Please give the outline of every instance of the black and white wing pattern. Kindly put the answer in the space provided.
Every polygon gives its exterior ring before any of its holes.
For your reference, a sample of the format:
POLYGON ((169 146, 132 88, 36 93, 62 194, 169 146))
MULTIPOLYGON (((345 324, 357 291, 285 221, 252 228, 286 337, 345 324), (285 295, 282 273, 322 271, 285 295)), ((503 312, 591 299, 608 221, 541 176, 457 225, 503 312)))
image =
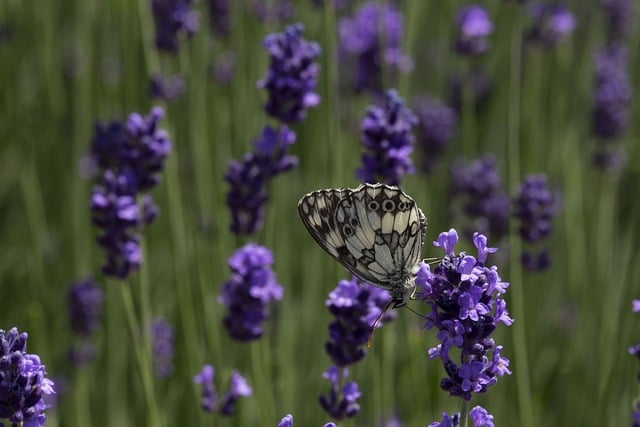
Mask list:
POLYGON ((304 196, 298 203, 298 210, 304 224, 316 242, 349 271, 362 280, 376 286, 390 290, 393 298, 398 301, 404 301, 405 296, 415 288, 413 281, 416 267, 421 258, 421 253, 426 230, 426 218, 413 199, 396 187, 380 184, 363 184, 355 189, 328 189, 315 191, 304 196))

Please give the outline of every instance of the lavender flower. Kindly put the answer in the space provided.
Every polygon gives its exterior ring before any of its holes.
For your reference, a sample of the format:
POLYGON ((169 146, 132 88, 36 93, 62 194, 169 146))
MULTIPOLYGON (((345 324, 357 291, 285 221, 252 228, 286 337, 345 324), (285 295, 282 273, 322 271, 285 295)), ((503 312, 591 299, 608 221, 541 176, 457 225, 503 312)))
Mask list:
POLYGON ((600 2, 604 8, 606 16, 609 42, 613 42, 627 38, 632 32, 635 22, 636 12, 633 0, 601 0, 600 2))
POLYGON ((161 108, 155 107, 147 117, 134 113, 130 115, 126 123, 112 122, 106 125, 97 124, 92 144, 91 155, 101 174, 97 183, 94 187, 91 200, 92 222, 102 230, 96 241, 105 249, 107 261, 103 268, 104 274, 121 278, 125 278, 139 267, 142 261, 142 255, 139 244, 140 240, 139 229, 153 221, 158 211, 150 195, 141 193, 154 187, 159 181, 164 162, 171 148, 171 143, 165 131, 158 128, 158 124, 164 113, 161 108))
POLYGON ((486 53, 490 47, 490 42, 488 38, 493 31, 493 25, 485 8, 478 5, 469 5, 463 7, 459 10, 457 15, 458 35, 455 43, 456 49, 460 54, 470 56, 477 56, 486 53))
MULTIPOLYGON (((521 184, 517 195, 514 201, 514 215, 520 220, 519 233, 523 240, 530 244, 536 244, 549 235, 552 229, 551 222, 558 209, 558 197, 548 189, 546 176, 542 174, 537 175, 527 175, 521 184)), ((522 253, 522 261, 524 266, 533 271, 545 269, 551 263, 546 249, 542 248, 537 254, 526 251, 522 253)))
POLYGON ((488 413, 485 409, 480 406, 476 406, 471 410, 469 414, 473 424, 473 427, 494 427, 493 416, 488 413))
POLYGON ((362 145, 371 152, 362 155, 363 167, 359 169, 356 174, 360 180, 371 183, 382 182, 392 185, 398 185, 406 173, 411 175, 415 172, 410 155, 413 149, 413 138, 411 132, 413 128, 417 123, 417 118, 409 108, 405 107, 403 101, 393 89, 387 92, 384 107, 372 106, 368 108, 361 126, 362 132, 362 145))
POLYGON ((370 1, 365 3, 358 9, 353 17, 341 19, 339 23, 340 55, 347 58, 354 58, 356 62, 355 68, 351 66, 347 69, 356 68, 355 85, 357 92, 367 90, 379 94, 382 90, 382 69, 385 64, 392 71, 408 72, 413 66, 413 62, 404 52, 401 47, 404 29, 404 22, 401 13, 391 4, 380 5, 377 1, 370 1))
POLYGON ((259 338, 263 335, 262 322, 269 317, 269 303, 273 300, 281 300, 283 293, 283 289, 276 281, 275 275, 270 266, 273 262, 273 255, 267 248, 256 244, 250 243, 235 251, 227 262, 232 272, 231 278, 222 286, 222 292, 217 301, 227 305, 228 312, 223 321, 224 325, 233 339, 241 341, 251 341, 259 338))
POLYGON ((440 387, 451 395, 469 401, 474 393, 483 393, 498 381, 498 377, 511 373, 508 359, 501 356, 503 346, 497 345, 490 336, 499 324, 511 325, 513 321, 508 314, 505 300, 501 298, 510 284, 500 280, 496 267, 485 267, 487 255, 497 250, 487 246, 487 239, 483 234, 475 233, 472 240, 479 254, 475 257, 463 253, 455 254, 454 247, 458 240, 457 232, 453 229, 440 234, 434 245, 443 249, 446 255, 432 273, 428 264, 421 263, 415 283, 419 288, 419 297, 431 307, 431 312, 426 316, 425 329, 437 328, 440 344, 428 351, 430 358, 440 358, 447 374, 441 381, 440 387), (458 354, 452 355, 452 350, 458 354))
POLYGON ((324 410, 334 419, 341 419, 354 417, 359 412, 360 407, 356 400, 362 395, 356 383, 352 381, 344 382, 348 374, 348 369, 335 366, 330 366, 322 376, 331 382, 331 388, 327 397, 323 395, 319 397, 319 401, 324 410))
POLYGON ((510 203, 508 195, 502 190, 501 180, 498 173, 495 159, 491 156, 486 156, 482 158, 473 160, 467 163, 458 161, 451 168, 452 189, 453 195, 461 201, 463 213, 473 221, 471 229, 476 229, 485 234, 491 235, 494 239, 498 240, 505 235, 508 229, 508 223, 510 203))
POLYGON ((213 80, 220 84, 225 85, 230 83, 234 76, 237 62, 237 55, 231 51, 219 53, 215 58, 213 63, 210 68, 210 75, 213 80))
POLYGON ((41 362, 38 355, 26 353, 28 334, 19 332, 15 327, 6 332, 0 329, 0 424, 7 423, 12 426, 22 425, 32 427, 43 427, 46 420, 45 410, 49 407, 43 399, 47 396, 55 394, 53 382, 46 377, 45 367, 41 362))
POLYGON ((253 391, 245 378, 235 370, 232 372, 230 380, 229 391, 218 401, 214 383, 214 370, 213 366, 207 364, 202 367, 201 372, 196 375, 193 380, 195 384, 202 384, 201 405, 202 409, 207 412, 217 412, 221 415, 226 416, 232 416, 235 412, 235 408, 238 398, 242 396, 246 397, 251 395, 253 391))
POLYGON ((597 53, 595 59, 596 81, 594 99, 593 124, 592 132, 601 139, 614 139, 620 137, 626 129, 629 115, 629 105, 631 98, 632 89, 626 69, 627 65, 627 48, 619 44, 601 48, 597 53))
POLYGON ((426 173, 431 173, 436 166, 446 149, 454 134, 458 119, 455 111, 444 104, 441 100, 428 96, 416 98, 413 104, 413 109, 418 119, 417 145, 421 148, 422 153, 421 170, 426 173))
POLYGON ((536 3, 530 9, 530 14, 533 20, 533 25, 527 36, 527 40, 540 43, 546 46, 553 46, 564 40, 572 33, 576 26, 576 21, 574 16, 565 5, 557 4, 548 4, 536 3))
POLYGON ((226 200, 231 212, 232 222, 230 228, 233 233, 240 235, 248 235, 257 232, 262 226, 264 215, 264 205, 268 198, 266 187, 268 180, 296 166, 298 162, 297 157, 286 154, 288 147, 295 142, 295 133, 283 125, 278 131, 268 126, 264 128, 260 139, 254 141, 254 152, 246 154, 241 162, 234 160, 230 161, 229 168, 224 177, 230 186, 226 200))
POLYGON ((270 56, 270 66, 264 79, 258 82, 258 87, 268 90, 269 97, 264 107, 267 114, 285 123, 296 123, 306 118, 306 108, 317 106, 320 100, 319 95, 314 92, 319 68, 316 60, 320 52, 320 47, 315 43, 307 41, 301 37, 304 30, 303 24, 295 24, 285 28, 283 33, 269 34, 262 43, 270 56))
POLYGON ((165 319, 161 318, 157 318, 150 324, 151 345, 152 349, 154 370, 156 376, 160 378, 166 378, 172 374, 174 369, 173 363, 174 351, 174 330, 171 324, 165 319))
POLYGON ((72 284, 68 294, 68 301, 70 325, 73 332, 78 335, 85 336, 89 336, 98 328, 102 314, 103 303, 104 297, 101 289, 91 277, 72 284))
POLYGON ((199 27, 199 18, 198 13, 192 10, 194 0, 151 0, 151 4, 156 31, 155 42, 158 49, 172 53, 177 51, 180 37, 191 37, 199 27))
POLYGON ((178 97, 184 93, 185 89, 185 81, 183 77, 179 75, 169 77, 161 75, 151 77, 150 90, 151 97, 161 99, 166 101, 170 101, 178 97))
MULTIPOLYGON (((293 417, 290 413, 280 420, 277 427, 292 427, 293 425, 293 417)), ((330 422, 325 424, 324 425, 323 427, 336 427, 335 423, 330 422)))

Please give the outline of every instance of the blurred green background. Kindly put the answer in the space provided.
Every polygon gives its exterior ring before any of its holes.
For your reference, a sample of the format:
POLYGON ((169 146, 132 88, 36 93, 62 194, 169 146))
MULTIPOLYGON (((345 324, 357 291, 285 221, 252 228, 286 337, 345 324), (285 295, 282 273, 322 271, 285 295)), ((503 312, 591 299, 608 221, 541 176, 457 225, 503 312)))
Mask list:
MULTIPOLYGON (((360 165, 359 125, 371 97, 347 89, 337 56, 337 25, 340 17, 349 15, 363 2, 353 2, 342 12, 298 0, 292 19, 260 21, 247 1, 232 2, 230 35, 224 39, 211 32, 207 2, 199 1, 200 28, 191 40, 184 40, 177 55, 158 53, 153 44, 153 23, 148 0, 56 1, 1 0, 0 5, 0 99, 0 281, 2 288, 1 329, 16 327, 29 333, 29 351, 39 354, 59 389, 57 406, 49 410, 48 426, 219 425, 275 425, 286 413, 293 413, 295 426, 313 426, 329 421, 316 399, 330 387, 320 374, 331 364, 324 350, 330 316, 324 304, 329 291, 348 274, 314 243, 299 220, 295 205, 302 195, 315 189, 358 185, 354 172, 360 165), (144 233, 145 261, 142 270, 124 283, 102 277, 103 252, 97 247, 88 206, 92 182, 79 176, 79 163, 87 154, 96 120, 124 119, 133 111, 147 114, 152 105, 163 105, 167 113, 160 125, 169 132, 174 145, 161 183, 152 194, 162 213, 144 233), (306 37, 322 46, 318 92, 323 100, 295 129, 298 139, 291 151, 300 158, 300 166, 270 183, 265 226, 254 238, 239 238, 228 232, 227 185, 222 178, 230 158, 240 159, 269 120, 261 109, 267 95, 255 85, 265 74, 268 61, 261 44, 264 36, 294 22, 303 22, 306 37), (274 251, 276 277, 285 289, 284 300, 275 304, 263 338, 249 344, 231 341, 221 323, 226 308, 215 301, 230 272, 225 262, 234 250, 252 240, 274 251), (71 341, 66 306, 69 283, 93 274, 106 291, 103 324, 93 340, 100 350, 97 359, 77 369, 66 360, 71 341), (142 373, 148 364, 138 326, 125 314, 130 300, 139 325, 162 314, 175 326, 176 370, 170 378, 144 385, 142 373), (237 414, 228 420, 199 410, 200 389, 191 380, 205 362, 216 366, 216 386, 223 392, 232 369, 238 369, 254 388, 253 396, 239 401, 237 414), (149 77, 157 73, 184 75, 187 86, 184 95, 164 105, 149 98, 149 77), (236 57, 235 71, 229 83, 213 81, 210 68, 231 51, 236 57)), ((518 256, 505 244, 490 261, 497 264, 503 279, 512 283, 506 298, 515 325, 495 331, 514 372, 475 401, 494 415, 496 425, 628 425, 638 388, 638 362, 626 350, 640 338, 640 321, 631 311, 631 299, 639 297, 640 264, 637 216, 640 212, 638 102, 632 102, 630 127, 621 141, 628 155, 624 170, 610 175, 596 170, 589 161, 596 142, 590 134, 594 50, 605 42, 604 17, 599 1, 567 1, 579 24, 572 37, 553 48, 518 49, 528 21, 525 5, 494 0, 484 2, 494 23, 491 51, 473 64, 488 72, 493 91, 480 111, 464 109, 455 137, 439 167, 430 175, 418 173, 405 178, 403 186, 430 219, 423 257, 439 256, 430 243, 440 231, 462 227, 461 218, 451 214, 448 169, 453 159, 495 155, 506 189, 512 196, 525 173, 547 173, 551 187, 562 192, 564 201, 549 242, 552 267, 543 273, 528 273, 519 267, 518 256)), ((459 403, 438 388, 444 372, 438 360, 428 361, 426 349, 436 344, 434 331, 423 331, 421 320, 406 310, 399 310, 398 319, 379 330, 367 357, 349 370, 363 393, 357 418, 338 422, 340 426, 382 425, 394 415, 406 426, 423 426, 457 410, 459 403)), ((398 1, 406 23, 404 46, 416 63, 411 73, 385 76, 385 88, 395 88, 408 102, 425 92, 447 100, 449 77, 469 70, 471 61, 452 52, 456 10, 464 1, 398 1)), ((628 40, 630 79, 637 93, 640 72, 637 30, 628 40)))

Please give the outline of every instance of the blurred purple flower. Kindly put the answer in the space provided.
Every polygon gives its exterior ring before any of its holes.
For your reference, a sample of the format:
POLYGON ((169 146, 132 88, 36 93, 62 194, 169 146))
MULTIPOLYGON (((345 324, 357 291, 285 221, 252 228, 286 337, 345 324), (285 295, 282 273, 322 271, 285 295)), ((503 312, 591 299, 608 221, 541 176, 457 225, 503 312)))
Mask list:
POLYGON ((235 251, 227 262, 232 272, 231 278, 224 284, 218 301, 227 305, 228 312, 223 321, 232 339, 243 341, 251 341, 259 338, 263 335, 262 324, 269 316, 269 303, 274 300, 281 300, 283 293, 283 288, 276 281, 275 275, 271 268, 273 261, 273 256, 270 250, 265 247, 250 243, 235 251))
POLYGON ((460 426, 459 421, 459 413, 454 414, 453 416, 449 416, 448 414, 443 412, 441 417, 443 417, 441 422, 433 422, 428 425, 428 427, 458 427, 460 426))
POLYGON ((636 14, 634 0, 599 0, 604 9, 607 21, 607 27, 609 42, 613 42, 625 39, 632 33, 635 24, 636 14))
POLYGON ((88 336, 92 334, 99 326, 102 314, 103 302, 104 298, 102 289, 96 283, 93 278, 88 278, 72 284, 69 290, 68 296, 69 318, 72 331, 77 335, 88 336))
POLYGON ((213 63, 210 68, 210 74, 212 79, 218 83, 225 85, 230 83, 234 76, 237 62, 237 55, 232 51, 218 53, 215 58, 213 63))
POLYGON ((154 369, 155 375, 159 378, 168 378, 173 372, 174 368, 173 364, 174 352, 174 330, 171 324, 166 319, 158 318, 151 322, 150 329, 151 343, 154 369))
POLYGON ((214 384, 214 367, 206 363, 202 368, 201 372, 196 375, 193 380, 195 384, 202 384, 201 406, 205 412, 217 412, 221 415, 226 416, 230 416, 234 414, 237 401, 239 397, 246 397, 251 395, 253 391, 245 378, 235 370, 231 373, 229 391, 218 400, 214 384))
POLYGON ((511 373, 508 368, 509 360, 501 356, 502 346, 497 346, 491 335, 499 324, 511 325, 513 321, 506 310, 506 302, 502 297, 509 285, 501 280, 496 267, 488 267, 480 260, 485 259, 488 253, 495 252, 494 248, 488 248, 485 236, 475 232, 473 240, 478 252, 477 258, 463 253, 456 255, 453 251, 452 243, 457 242, 457 232, 453 229, 439 234, 434 246, 444 249, 445 255, 433 272, 428 264, 421 263, 416 279, 419 297, 431 307, 431 312, 426 316, 425 329, 435 328, 439 331, 437 337, 441 343, 427 351, 431 359, 440 358, 447 374, 440 382, 440 387, 452 396, 457 396, 469 401, 474 393, 485 393, 490 386, 495 384, 500 376, 511 373), (459 355, 450 355, 455 348, 459 355))
POLYGON ((540 43, 546 46, 554 46, 568 37, 574 30, 576 26, 576 20, 573 14, 569 10, 567 6, 560 4, 549 4, 537 3, 531 5, 529 10, 533 21, 533 25, 527 36, 527 40, 540 43))
POLYGON ((258 82, 258 87, 266 89, 269 97, 264 107, 267 114, 285 123, 296 123, 306 118, 306 108, 317 106, 320 100, 319 95, 314 92, 319 70, 319 66, 316 61, 320 53, 320 46, 316 43, 310 42, 302 38, 304 28, 302 24, 295 24, 285 28, 283 32, 268 35, 262 44, 269 53, 270 65, 266 77, 258 82))
POLYGON ((170 101, 178 97, 184 93, 186 84, 184 78, 180 75, 169 76, 156 75, 151 78, 150 89, 150 94, 152 98, 166 101, 170 101))
MULTIPOLYGON (((381 5, 375 1, 370 1, 363 4, 355 13, 353 17, 343 18, 339 21, 340 56, 355 59, 356 65, 355 87, 357 91, 367 90, 379 94, 382 90, 381 73, 384 65, 388 66, 391 71, 409 72, 413 66, 413 61, 402 49, 401 45, 404 31, 404 22, 401 13, 391 4, 381 5)), ((348 69, 354 68, 350 65, 348 69)))
POLYGON ((293 1, 287 0, 274 0, 270 1, 264 0, 253 0, 252 5, 252 10, 261 22, 268 23, 276 23, 288 21, 293 18, 295 10, 293 1))
POLYGON ((399 185, 405 174, 411 174, 415 172, 410 156, 413 150, 413 140, 412 131, 418 120, 411 110, 404 106, 404 101, 400 98, 395 90, 390 90, 386 94, 384 106, 369 106, 361 125, 362 133, 361 142, 369 152, 362 155, 363 167, 357 170, 356 175, 361 181, 370 183, 381 182, 392 185, 399 185))
POLYGON ((324 410, 333 418, 337 420, 354 417, 359 412, 360 407, 357 401, 362 395, 356 383, 352 381, 344 382, 348 375, 348 369, 332 365, 323 373, 323 377, 329 380, 331 384, 331 388, 327 396, 321 394, 319 401, 324 410))
POLYGON ((217 398, 215 388, 213 383, 215 371, 213 365, 205 364, 200 372, 193 379, 194 383, 198 384, 202 384, 201 403, 202 409, 207 412, 214 412, 216 405, 216 400, 217 398))
POLYGON ((423 96, 415 99, 413 103, 413 110, 418 118, 417 135, 417 144, 421 149, 422 159, 420 164, 423 172, 427 173, 431 173, 444 153, 455 132, 458 120, 457 113, 451 108, 445 105, 441 100, 428 96, 423 96))
POLYGON ((107 261, 103 268, 104 274, 121 278, 125 278, 139 267, 142 261, 142 255, 139 244, 140 239, 139 230, 142 226, 150 224, 159 212, 150 195, 142 193, 151 189, 158 183, 165 159, 171 149, 171 143, 166 132, 157 126, 164 113, 160 107, 154 107, 146 118, 134 112, 130 115, 126 123, 112 122, 107 125, 100 124, 96 126, 91 148, 91 155, 100 173, 91 198, 92 223, 102 230, 96 241, 105 249, 107 261))
POLYGON ((229 169, 224 176, 230 187, 227 193, 226 201, 231 211, 231 223, 230 228, 233 233, 239 235, 247 235, 254 234, 262 227, 264 215, 264 205, 268 198, 266 185, 270 179, 296 166, 298 162, 297 157, 287 154, 288 147, 295 142, 295 133, 284 125, 277 130, 265 125, 260 139, 253 141, 254 152, 245 154, 241 162, 233 160, 229 163, 229 169))
POLYGON ((26 427, 43 427, 46 421, 45 409, 49 407, 43 399, 47 396, 55 394, 54 383, 46 377, 45 367, 41 362, 38 355, 26 353, 28 334, 19 332, 15 327, 6 332, 0 329, 0 420, 7 420, 13 426, 22 425, 26 427))
POLYGON ((228 37, 230 32, 230 9, 229 0, 208 0, 210 23, 215 33, 223 37, 228 37))
POLYGON ((471 229, 479 230, 483 234, 491 236, 494 240, 498 240, 505 235, 508 229, 508 222, 510 211, 510 201, 508 196, 503 190, 495 159, 490 155, 468 162, 456 161, 451 168, 452 192, 454 197, 461 201, 463 213, 472 220, 472 224, 466 232, 471 229))
POLYGON ((177 51, 179 44, 179 39, 181 36, 190 37, 195 33, 199 25, 199 16, 197 12, 192 9, 195 0, 151 0, 151 4, 156 31, 155 40, 156 45, 159 50, 165 51, 173 53, 177 51))
POLYGON ((469 5, 463 7, 458 11, 457 18, 458 33, 455 44, 457 50, 461 55, 476 56, 481 55, 487 52, 490 47, 490 42, 488 38, 493 31, 493 25, 485 8, 478 5, 469 5))

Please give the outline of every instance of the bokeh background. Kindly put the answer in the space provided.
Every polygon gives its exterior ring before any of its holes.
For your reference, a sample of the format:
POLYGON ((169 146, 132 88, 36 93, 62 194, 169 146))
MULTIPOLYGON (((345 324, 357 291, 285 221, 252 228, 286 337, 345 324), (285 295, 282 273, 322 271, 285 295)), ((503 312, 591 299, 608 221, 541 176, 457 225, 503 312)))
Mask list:
MULTIPOLYGON (((489 259, 511 285, 506 297, 514 325, 495 331, 514 372, 473 402, 487 407, 497 425, 630 425, 634 399, 638 396, 638 360, 627 350, 640 339, 640 320, 631 308, 633 298, 639 298, 640 130, 637 94, 640 75, 637 22, 639 7, 632 1, 565 0, 575 25, 559 25, 534 11, 542 2, 482 1, 492 25, 484 54, 461 53, 456 41, 465 27, 456 16, 466 1, 373 1, 375 7, 392 6, 403 18, 398 31, 384 19, 369 22, 378 29, 378 82, 371 87, 356 87, 357 53, 346 52, 339 30, 344 19, 352 19, 366 2, 260 1, 153 2, 194 12, 178 30, 176 49, 162 50, 156 44, 157 29, 150 0, 97 0, 42 2, 3 0, 0 5, 0 281, 2 288, 1 329, 16 327, 29 334, 28 351, 40 355, 58 391, 47 426, 220 425, 274 425, 289 412, 298 426, 320 425, 331 420, 317 402, 330 385, 321 375, 331 363, 324 350, 331 316, 325 306, 328 294, 348 273, 315 244, 298 218, 296 203, 307 192, 322 188, 358 186, 356 171, 362 165, 361 122, 369 105, 381 105, 382 94, 392 88, 419 117, 421 96, 435 97, 454 113, 455 121, 430 125, 449 126, 440 156, 429 158, 425 131, 415 126, 412 158, 417 171, 402 178, 402 188, 415 199, 430 221, 423 257, 442 256, 431 244, 440 231, 473 229, 479 222, 464 215, 451 178, 456 162, 493 156, 500 191, 513 199, 525 174, 545 174, 549 188, 559 196, 551 231, 544 241, 551 263, 544 271, 531 271, 521 266, 517 218, 511 218, 505 235, 489 235, 489 243, 501 249, 489 259), (151 192, 160 214, 143 232, 144 262, 126 281, 103 275, 104 253, 97 243, 89 205, 93 184, 90 153, 96 122, 123 121, 134 111, 146 116, 154 105, 166 111, 159 124, 173 143, 160 182, 151 192), (242 159, 267 124, 278 125, 263 109, 268 93, 256 85, 267 73, 270 58, 262 45, 264 37, 297 22, 304 24, 304 38, 319 44, 318 105, 292 126, 297 140, 287 151, 299 159, 299 165, 267 182, 264 225, 251 235, 234 235, 226 199, 229 186, 223 177, 231 159, 242 159), (275 275, 285 291, 281 300, 272 302, 262 338, 246 343, 231 339, 222 322, 227 308, 217 300, 230 271, 226 261, 236 249, 251 241, 272 250, 275 275), (71 284, 92 276, 104 293, 102 316, 89 341, 95 353, 83 364, 70 360, 69 351, 78 341, 70 327, 68 295, 71 284), (239 400, 233 416, 206 413, 200 409, 201 387, 192 380, 206 362, 216 367, 216 388, 223 393, 235 368, 253 387, 253 395, 239 400), (599 80, 596 55, 601 47, 626 46, 626 61, 602 66, 620 80, 613 83, 614 132, 599 132, 599 80), (173 326, 172 373, 165 378, 153 376, 148 325, 159 316, 173 326), (152 94, 151 79, 156 75, 181 77, 175 93, 152 94), (405 56, 394 62, 381 52, 392 45, 405 56), (428 173, 421 168, 425 157, 433 163, 428 173)), ((402 425, 423 426, 459 409, 459 402, 438 388, 445 371, 437 360, 428 360, 426 350, 436 344, 435 331, 424 331, 421 318, 402 308, 395 319, 379 329, 365 359, 350 368, 350 378, 361 387, 360 412, 353 418, 337 421, 340 426, 402 425)), ((418 313, 427 311, 418 301, 409 303, 418 313)), ((460 248, 471 252, 473 246, 465 239, 460 248)))

